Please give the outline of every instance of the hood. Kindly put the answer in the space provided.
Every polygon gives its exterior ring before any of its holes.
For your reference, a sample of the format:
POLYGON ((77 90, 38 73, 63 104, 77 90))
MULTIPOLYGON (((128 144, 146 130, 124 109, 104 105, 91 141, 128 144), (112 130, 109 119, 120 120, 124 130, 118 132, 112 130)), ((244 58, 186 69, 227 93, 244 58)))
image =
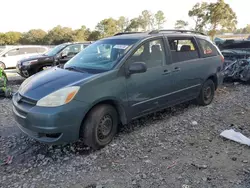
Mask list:
POLYGON ((38 73, 32 76, 20 86, 19 91, 19 93, 23 96, 37 101, 38 100, 57 90, 58 90, 66 86, 73 85, 80 82, 81 84, 84 80, 85 81, 91 77, 95 76, 97 74, 84 73, 67 70, 58 68, 52 68, 38 73))
POLYGON ((245 54, 250 54, 250 49, 227 49, 220 51, 223 53, 228 53, 237 54, 235 55, 240 54, 238 55, 245 54))
POLYGON ((52 57, 50 56, 45 55, 43 54, 39 54, 41 55, 37 55, 31 56, 27 58, 21 59, 20 62, 32 61, 33 60, 44 61, 45 59, 45 61, 49 59, 53 59, 53 55, 52 57))

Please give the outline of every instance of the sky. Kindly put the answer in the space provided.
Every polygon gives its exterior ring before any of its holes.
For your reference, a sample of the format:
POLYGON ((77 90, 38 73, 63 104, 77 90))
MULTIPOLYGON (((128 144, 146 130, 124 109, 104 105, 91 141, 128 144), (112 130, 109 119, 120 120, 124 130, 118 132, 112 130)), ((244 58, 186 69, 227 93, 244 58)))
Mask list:
MULTIPOLYGON (((192 21, 188 16, 188 11, 198 2, 203 2, 200 0, 1 0, 1 9, 0 16, 1 14, 0 32, 15 31, 25 32, 31 29, 42 29, 46 31, 58 25, 69 27, 76 29, 84 25, 91 29, 94 29, 96 25, 100 20, 111 17, 116 19, 120 16, 131 18, 137 17, 143 10, 148 10, 155 13, 159 10, 163 11, 167 20, 163 28, 169 29, 173 28, 176 20, 181 19, 188 21, 192 25, 192 21)), ((231 7, 235 11, 238 18, 238 27, 244 27, 248 24, 250 24, 249 0, 225 0, 231 7)), ((217 0, 202 0, 207 2, 214 2, 217 0)))

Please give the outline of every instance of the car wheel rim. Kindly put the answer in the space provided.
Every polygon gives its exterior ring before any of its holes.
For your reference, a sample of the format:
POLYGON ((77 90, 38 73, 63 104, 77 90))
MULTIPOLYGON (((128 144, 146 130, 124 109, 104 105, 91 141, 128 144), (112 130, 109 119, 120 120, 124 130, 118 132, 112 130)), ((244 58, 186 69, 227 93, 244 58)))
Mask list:
POLYGON ((212 88, 210 87, 208 87, 204 89, 204 100, 207 104, 208 103, 212 100, 213 95, 212 88))
POLYGON ((1 62, 0 64, 0 68, 3 69, 4 69, 4 66, 1 62))
POLYGON ((105 140, 110 134, 112 130, 113 125, 113 121, 111 116, 109 115, 105 115, 101 120, 98 126, 97 133, 98 138, 101 142, 105 140))

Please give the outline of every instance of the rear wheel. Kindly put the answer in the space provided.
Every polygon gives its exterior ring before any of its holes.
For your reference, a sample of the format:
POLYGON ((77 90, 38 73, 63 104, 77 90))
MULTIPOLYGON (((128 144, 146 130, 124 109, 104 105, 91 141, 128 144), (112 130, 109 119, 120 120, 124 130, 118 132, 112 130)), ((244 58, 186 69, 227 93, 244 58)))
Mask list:
POLYGON ((204 106, 211 104, 212 100, 213 102, 215 91, 215 86, 214 82, 210 79, 208 79, 203 85, 199 95, 197 99, 198 104, 204 106))
POLYGON ((4 63, 2 62, 0 62, 0 68, 4 70, 6 67, 4 63))
POLYGON ((80 136, 85 144, 94 149, 98 149, 102 148, 111 142, 117 131, 118 125, 118 115, 116 109, 112 106, 107 104, 103 104, 97 106, 93 108, 87 116, 84 122, 80 131, 80 136))

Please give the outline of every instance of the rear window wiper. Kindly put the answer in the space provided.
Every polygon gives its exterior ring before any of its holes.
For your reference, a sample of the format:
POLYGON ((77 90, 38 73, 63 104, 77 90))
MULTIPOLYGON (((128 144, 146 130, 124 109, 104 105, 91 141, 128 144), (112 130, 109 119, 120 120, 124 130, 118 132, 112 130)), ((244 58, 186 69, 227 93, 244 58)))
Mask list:
POLYGON ((64 68, 67 70, 71 70, 79 72, 86 73, 86 71, 82 70, 82 69, 75 66, 72 66, 64 68))

